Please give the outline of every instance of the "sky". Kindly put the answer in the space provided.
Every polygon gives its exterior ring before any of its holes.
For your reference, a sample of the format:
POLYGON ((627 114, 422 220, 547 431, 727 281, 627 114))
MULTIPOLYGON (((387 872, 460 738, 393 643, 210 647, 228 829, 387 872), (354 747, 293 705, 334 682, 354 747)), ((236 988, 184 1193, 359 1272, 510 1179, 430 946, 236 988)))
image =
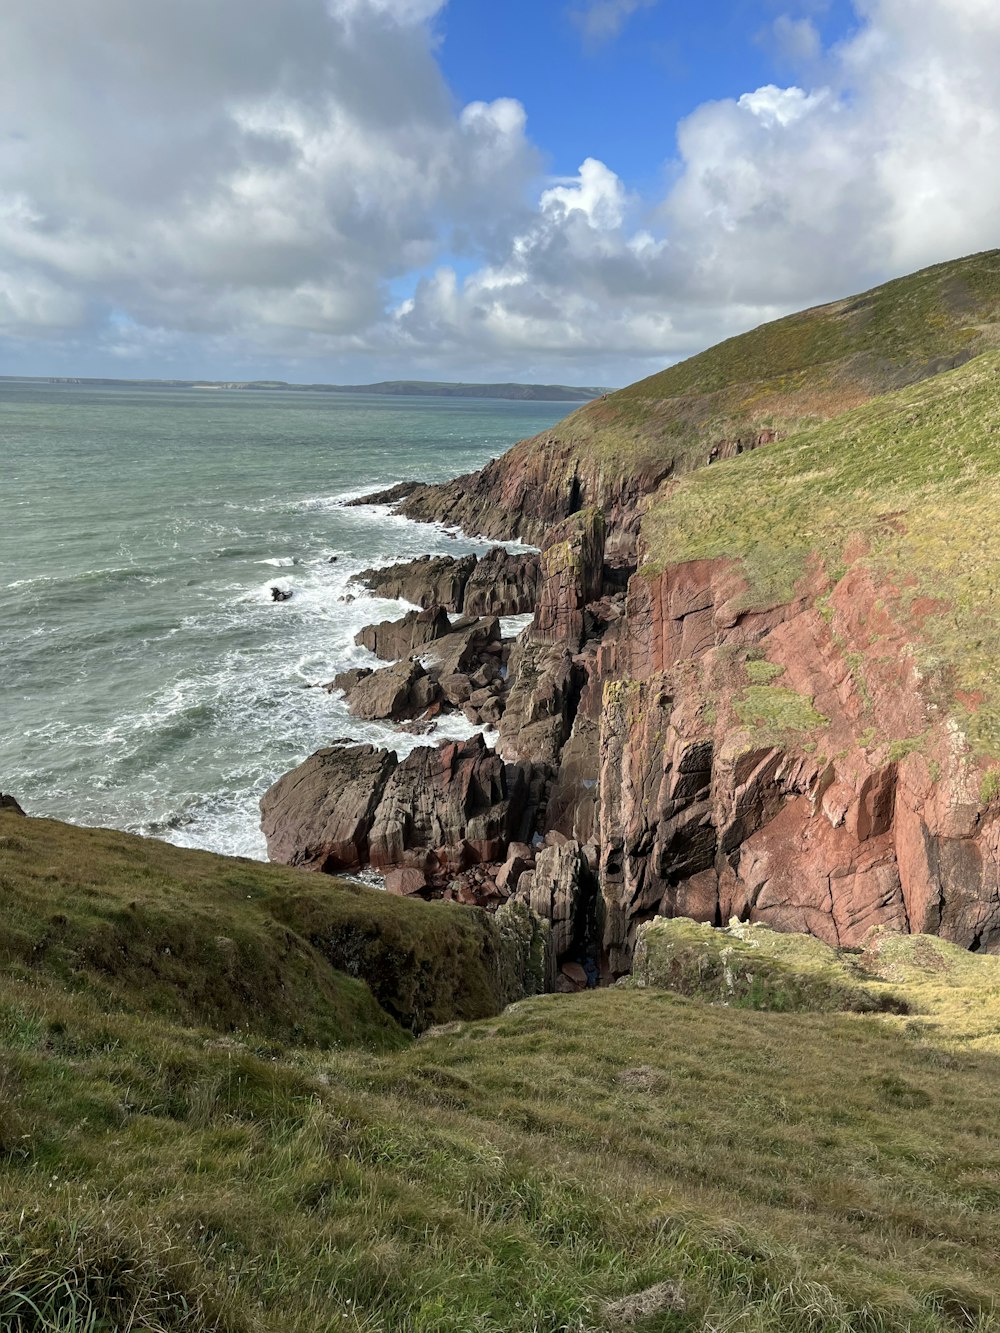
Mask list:
POLYGON ((363 382, 386 378, 540 381, 609 386, 625 384, 759 323, 951 257, 1000 246, 1000 11, 997 0, 529 0, 77 0, 5 0, 0 15, 0 374, 363 382))

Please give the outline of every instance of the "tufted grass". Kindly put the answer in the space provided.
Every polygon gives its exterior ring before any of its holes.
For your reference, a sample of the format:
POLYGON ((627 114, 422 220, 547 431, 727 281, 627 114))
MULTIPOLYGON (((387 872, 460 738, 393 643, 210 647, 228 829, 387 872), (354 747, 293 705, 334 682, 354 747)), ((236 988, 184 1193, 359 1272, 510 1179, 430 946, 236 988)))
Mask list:
MULTIPOLYGON (((995 1108, 1000 1065, 1000 963, 931 943, 927 958, 893 939, 880 944, 878 977, 912 1009, 909 1015, 756 1012, 661 991, 617 989, 523 1001, 496 1017, 447 1025, 415 1041, 321 1044, 290 1028, 276 1036, 276 1010, 258 1007, 235 1027, 187 997, 69 965, 107 920, 93 884, 153 893, 141 842, 59 826, 64 860, 41 856, 31 895, 11 892, 11 846, 2 861, 11 939, 41 938, 53 912, 76 908, 74 949, 27 951, 7 941, 0 972, 0 1326, 12 1333, 209 1330, 225 1333, 560 1333, 564 1330, 910 1333, 996 1332, 1000 1230, 1000 1127, 995 1108)), ((148 847, 157 875, 172 866, 177 915, 199 925, 193 883, 216 886, 234 929, 257 922, 261 900, 235 898, 232 861, 148 847)), ((52 837, 49 823, 2 816, 5 838, 52 837)), ((240 864, 276 894, 299 875, 240 864)))

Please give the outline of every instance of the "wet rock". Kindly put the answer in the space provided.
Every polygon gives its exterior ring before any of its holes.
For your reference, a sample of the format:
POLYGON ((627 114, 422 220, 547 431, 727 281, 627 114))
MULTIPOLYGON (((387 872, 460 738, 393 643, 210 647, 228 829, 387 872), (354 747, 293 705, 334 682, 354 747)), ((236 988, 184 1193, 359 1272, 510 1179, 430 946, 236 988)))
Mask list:
POLYGON ((270 787, 261 800, 261 826, 266 838, 269 858, 276 862, 329 873, 359 869, 367 863, 369 826, 397 761, 395 754, 366 745, 321 749, 270 787))
POLYGON ((413 560, 378 569, 369 569, 358 575, 355 581, 377 595, 390 599, 405 600, 425 609, 440 607, 452 612, 462 611, 466 585, 476 566, 476 556, 457 557, 425 555, 413 560))
POLYGON ((419 482, 409 481, 402 481, 388 488, 353 499, 344 502, 345 507, 360 507, 376 504, 395 504, 412 494, 419 486, 419 482))
POLYGON ((353 715, 369 720, 402 720, 424 710, 432 699, 436 690, 422 665, 417 660, 406 660, 376 671, 359 681, 347 695, 348 708, 353 715))
POLYGON ((272 602, 284 602, 290 600, 293 595, 293 591, 287 588, 283 588, 278 585, 273 585, 269 588, 272 602))
POLYGON ((355 644, 366 648, 382 659, 394 661, 405 657, 414 651, 451 631, 451 623, 447 613, 440 605, 426 610, 412 611, 398 619, 385 621, 363 627, 355 636, 355 644))
POLYGON ((331 682, 326 683, 323 687, 328 693, 338 690, 348 693, 359 683, 373 674, 372 668, 355 668, 337 674, 331 682))

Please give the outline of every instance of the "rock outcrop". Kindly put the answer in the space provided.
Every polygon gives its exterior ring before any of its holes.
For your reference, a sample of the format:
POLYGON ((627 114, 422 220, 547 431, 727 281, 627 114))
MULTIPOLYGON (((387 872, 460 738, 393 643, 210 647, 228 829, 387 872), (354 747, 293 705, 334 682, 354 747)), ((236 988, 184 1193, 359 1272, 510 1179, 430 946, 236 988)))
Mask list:
POLYGON ((269 858, 276 862, 329 873, 358 870, 369 862, 368 836, 386 785, 397 766, 396 754, 367 745, 325 748, 319 751, 274 783, 261 800, 262 828, 266 838, 269 858))
POLYGON ((363 571, 355 581, 380 596, 408 601, 424 609, 441 608, 453 613, 463 612, 469 616, 507 616, 534 612, 539 578, 539 560, 537 554, 508 551, 504 546, 495 546, 481 557, 421 556, 409 562, 363 571))
MULTIPOLYGON (((406 870, 386 882, 392 892, 407 894, 428 890, 462 898, 461 876, 469 874, 479 887, 467 900, 491 899, 496 906, 511 894, 510 885, 499 891, 494 877, 507 861, 511 842, 520 838, 530 814, 528 771, 522 766, 507 764, 477 735, 467 741, 418 747, 399 763, 394 754, 367 746, 346 746, 320 750, 270 788, 261 801, 262 819, 270 860, 332 873, 372 866, 384 872, 406 870)), ((518 849, 526 870, 533 861, 523 842, 518 849)))
POLYGON ((411 611, 398 620, 389 620, 363 627, 355 637, 355 643, 366 648, 384 660, 395 661, 405 657, 423 646, 448 634, 452 628, 448 613, 439 605, 425 610, 411 611))
POLYGON ((346 695, 349 711, 355 716, 368 720, 383 720, 400 721, 420 716, 434 703, 439 694, 437 685, 418 660, 409 659, 365 675, 348 689, 346 695))
POLYGON ((355 581, 379 596, 394 600, 404 600, 424 609, 439 607, 451 612, 462 611, 465 587, 476 565, 476 557, 472 555, 461 557, 424 555, 411 561, 364 571, 357 576, 355 581))

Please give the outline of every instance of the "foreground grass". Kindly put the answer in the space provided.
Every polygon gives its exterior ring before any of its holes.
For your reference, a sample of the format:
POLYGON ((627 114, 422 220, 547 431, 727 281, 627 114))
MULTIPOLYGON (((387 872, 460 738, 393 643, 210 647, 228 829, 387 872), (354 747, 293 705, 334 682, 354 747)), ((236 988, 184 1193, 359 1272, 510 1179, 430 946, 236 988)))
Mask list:
POLYGON ((524 992, 520 944, 483 913, 396 897, 347 881, 242 859, 185 850, 111 830, 83 829, 51 820, 27 819, 0 810, 0 892, 4 907, 0 967, 5 975, 34 980, 40 973, 112 1007, 228 1030, 246 1029, 287 1042, 398 1047, 431 1023, 490 1015, 524 992))
POLYGON ((595 1329, 995 1329, 1000 1225, 1000 1135, 994 1102, 1000 1063, 991 1053, 966 1054, 897 1018, 738 1012, 659 992, 614 991, 524 1001, 498 1020, 463 1025, 391 1055, 278 1049, 97 1011, 88 1000, 8 981, 0 993, 3 1038, 0 1309, 5 1329, 73 1328, 489 1331, 595 1329), (652 1313, 632 1324, 608 1305, 652 1288, 652 1313), (49 1311, 41 1323, 26 1302, 49 1311))
MULTIPOLYGON (((6 814, 0 821, 5 926, 0 984, 0 1327, 15 1333, 205 1330, 382 1333, 595 1333, 599 1330, 908 1330, 1000 1329, 995 1307, 1000 1239, 1000 983, 1000 964, 929 943, 880 942, 874 985, 906 999, 909 1014, 757 1012, 772 992, 827 1007, 831 962, 782 949, 783 968, 808 967, 804 985, 748 988, 743 1009, 647 988, 535 998, 486 1020, 455 1022, 413 1041, 378 1008, 361 982, 344 977, 350 994, 318 989, 296 1024, 262 984, 245 1023, 234 1026, 213 953, 199 954, 196 932, 211 916, 212 890, 236 940, 289 912, 303 876, 6 814), (159 977, 146 945, 170 889, 178 927, 191 920, 184 972, 159 977), (146 895, 141 929, 120 929, 121 977, 103 943, 109 920, 146 895), (56 915, 67 917, 58 942, 34 950, 56 915)), ((324 975, 312 944, 301 945, 314 970, 294 984, 300 1005, 324 975)), ((407 912, 418 943, 426 914, 407 912)))

